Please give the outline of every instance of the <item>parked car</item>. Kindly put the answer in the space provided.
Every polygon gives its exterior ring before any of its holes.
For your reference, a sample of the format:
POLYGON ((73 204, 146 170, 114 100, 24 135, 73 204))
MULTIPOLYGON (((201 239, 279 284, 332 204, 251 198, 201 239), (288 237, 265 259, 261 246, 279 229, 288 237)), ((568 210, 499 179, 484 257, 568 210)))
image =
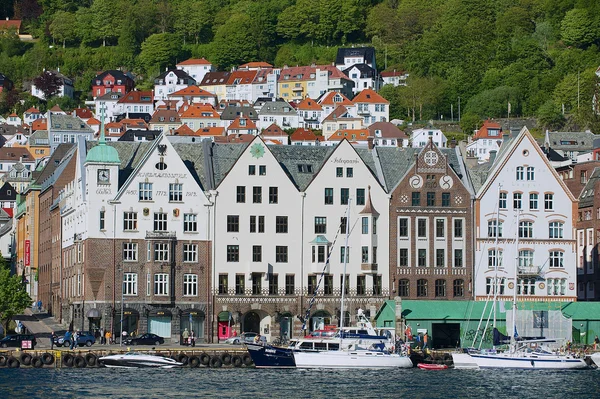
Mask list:
POLYGON ((36 340, 35 335, 31 334, 18 334, 14 335, 9 335, 0 340, 0 347, 5 348, 9 347, 22 348, 22 341, 31 341, 31 349, 34 349, 37 344, 36 340))
MULTIPOLYGON (((77 346, 82 346, 84 345, 89 347, 93 345, 96 341, 95 336, 90 332, 85 331, 83 332, 79 332, 77 343, 77 346)), ((64 346, 65 347, 70 347, 71 343, 70 338, 65 339, 65 335, 58 337, 54 339, 54 344, 58 347, 64 346)))
POLYGON ((126 345, 156 345, 164 344, 164 338, 152 333, 147 333, 138 337, 132 338, 128 338, 123 341, 126 345))
MULTIPOLYGON (((230 344, 238 345, 244 343, 253 343, 255 338, 258 334, 253 332, 247 332, 243 333, 239 336, 235 337, 231 337, 226 340, 225 343, 230 344)), ((262 344, 266 343, 266 337, 264 336, 260 336, 260 340, 262 344)))

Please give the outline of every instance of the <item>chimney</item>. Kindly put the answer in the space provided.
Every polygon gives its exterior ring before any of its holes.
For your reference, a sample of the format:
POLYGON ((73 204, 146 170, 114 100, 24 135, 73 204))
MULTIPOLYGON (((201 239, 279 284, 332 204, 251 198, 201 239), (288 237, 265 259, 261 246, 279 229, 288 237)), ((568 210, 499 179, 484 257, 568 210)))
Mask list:
POLYGON ((496 158, 497 152, 496 150, 491 150, 489 153, 489 161, 492 166, 496 158))
POLYGON ((373 149, 375 145, 374 146, 374 141, 373 137, 368 137, 367 140, 368 149, 371 150, 373 149))

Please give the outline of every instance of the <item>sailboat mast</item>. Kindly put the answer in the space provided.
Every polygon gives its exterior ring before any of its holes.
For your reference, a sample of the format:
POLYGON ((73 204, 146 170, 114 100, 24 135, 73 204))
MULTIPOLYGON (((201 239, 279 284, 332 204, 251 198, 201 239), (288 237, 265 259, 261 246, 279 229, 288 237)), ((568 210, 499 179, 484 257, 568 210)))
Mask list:
POLYGON ((510 337, 511 351, 515 351, 515 338, 516 324, 517 296, 518 278, 519 256, 519 224, 520 210, 517 210, 517 224, 516 247, 516 254, 515 261, 514 280, 513 299, 512 310, 512 319, 510 337))
POLYGON ((501 189, 502 185, 498 184, 497 209, 495 229, 495 260, 494 267, 495 271, 494 275, 493 294, 493 328, 497 328, 497 306, 498 280, 498 271, 500 258, 498 245, 499 241, 500 225, 500 197, 501 189))
POLYGON ((340 316, 340 349, 342 349, 344 318, 345 315, 344 310, 345 296, 346 278, 347 260, 349 256, 348 250, 349 250, 348 246, 350 230, 349 217, 350 219, 350 208, 351 200, 349 197, 346 213, 346 221, 345 225, 346 231, 345 243, 344 258, 344 265, 342 279, 341 295, 340 316))

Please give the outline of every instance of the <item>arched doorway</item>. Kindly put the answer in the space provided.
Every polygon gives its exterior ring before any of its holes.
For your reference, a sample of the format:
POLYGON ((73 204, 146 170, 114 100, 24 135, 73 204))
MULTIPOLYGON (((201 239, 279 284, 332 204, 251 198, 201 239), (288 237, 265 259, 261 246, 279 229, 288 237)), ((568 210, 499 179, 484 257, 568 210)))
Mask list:
POLYGON ((260 325, 261 317, 257 312, 252 311, 244 314, 242 329, 243 327, 243 332, 248 332, 261 333, 260 329, 260 325))
POLYGON ((331 314, 324 310, 319 310, 312 315, 310 319, 309 328, 310 332, 317 330, 321 330, 325 329, 325 326, 331 324, 331 314))
MULTIPOLYGON (((127 331, 128 335, 138 335, 139 312, 132 308, 124 308, 123 313, 123 327, 122 331, 127 331)), ((119 335, 121 332, 121 309, 115 309, 114 322, 114 330, 113 335, 114 339, 118 339, 119 335)))
POLYGON ((86 314, 87 319, 88 317, 88 324, 89 330, 92 334, 96 335, 96 332, 99 331, 101 323, 101 314, 98 308, 92 308, 91 310, 90 308, 86 314))
POLYGON ((180 333, 181 335, 186 327, 190 332, 194 331, 197 343, 201 343, 204 342, 204 332, 205 316, 204 312, 198 309, 186 309, 182 311, 180 318, 180 333))
POLYGON ((282 314, 279 318, 280 330, 280 337, 284 337, 289 339, 292 337, 293 333, 293 316, 291 313, 287 312, 282 314))
POLYGON ((171 338, 171 324, 172 314, 170 310, 164 309, 154 309, 149 313, 148 320, 148 332, 152 333, 164 338, 169 339, 171 338))

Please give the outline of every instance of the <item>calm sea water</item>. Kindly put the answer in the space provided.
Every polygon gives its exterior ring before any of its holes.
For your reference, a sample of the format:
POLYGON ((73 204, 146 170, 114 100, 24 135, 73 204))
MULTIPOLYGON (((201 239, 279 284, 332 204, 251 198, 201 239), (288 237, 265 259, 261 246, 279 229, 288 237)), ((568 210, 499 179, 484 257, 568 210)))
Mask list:
POLYGON ((600 370, 562 371, 483 371, 458 370, 426 371, 417 369, 386 371, 272 370, 242 369, 184 369, 162 370, 132 369, 4 369, 0 370, 0 399, 37 398, 57 399, 62 398, 285 398, 405 398, 415 399, 424 398, 517 398, 521 399, 570 398, 595 398, 600 396, 600 370))

